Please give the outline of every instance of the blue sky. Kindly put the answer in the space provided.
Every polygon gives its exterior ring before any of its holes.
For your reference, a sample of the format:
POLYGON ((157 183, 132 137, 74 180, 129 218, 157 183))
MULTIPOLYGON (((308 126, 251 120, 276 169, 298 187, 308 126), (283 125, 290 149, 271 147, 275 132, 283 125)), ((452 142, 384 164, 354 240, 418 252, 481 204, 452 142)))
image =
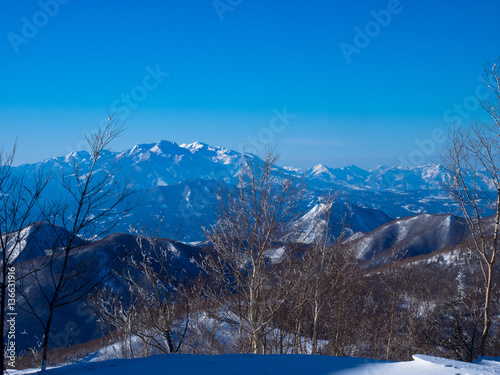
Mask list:
POLYGON ((464 124, 481 114, 472 101, 481 94, 478 77, 486 60, 492 61, 499 56, 498 21, 500 1, 464 1, 396 0, 386 1, 184 0, 140 1, 53 0, 27 1, 5 0, 0 5, 0 144, 7 149, 18 139, 17 164, 66 154, 83 147, 83 132, 95 130, 107 115, 107 108, 118 109, 128 129, 113 145, 114 150, 124 150, 138 143, 152 143, 164 139, 180 143, 198 141, 239 150, 244 142, 251 151, 260 152, 267 141, 277 145, 282 164, 306 167, 321 163, 334 167, 352 164, 367 168, 379 165, 419 164, 437 158, 435 151, 445 139, 440 131, 451 125, 451 113, 464 124))

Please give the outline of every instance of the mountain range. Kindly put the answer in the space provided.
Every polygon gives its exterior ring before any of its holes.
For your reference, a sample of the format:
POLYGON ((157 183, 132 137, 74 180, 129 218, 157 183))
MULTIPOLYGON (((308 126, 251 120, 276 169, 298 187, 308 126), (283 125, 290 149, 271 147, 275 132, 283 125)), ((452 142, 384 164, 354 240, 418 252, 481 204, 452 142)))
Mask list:
MULTIPOLYGON (((450 275, 463 269, 471 270, 471 264, 477 265, 467 247, 470 236, 459 210, 442 186, 447 177, 445 171, 438 165, 414 167, 378 167, 366 170, 353 166, 334 168, 318 165, 308 169, 275 166, 287 177, 304 178, 307 190, 301 207, 304 214, 298 221, 306 225, 324 211, 325 205, 323 197, 334 190, 340 193, 330 220, 331 230, 335 235, 340 223, 348 217, 348 232, 343 244, 354 249, 357 261, 369 270, 376 272, 393 264, 397 267, 410 267, 416 274, 434 278, 436 286, 444 274, 450 275)), ((222 185, 236 185, 245 155, 225 148, 210 146, 199 142, 179 145, 173 142, 163 141, 155 144, 142 144, 122 152, 105 152, 97 167, 101 170, 108 170, 115 164, 121 167, 113 177, 115 181, 125 182, 132 177, 142 205, 124 218, 109 236, 92 242, 84 241, 79 245, 98 259, 106 259, 137 251, 137 238, 129 232, 129 227, 146 223, 154 217, 163 216, 167 229, 161 236, 171 239, 160 239, 175 255, 180 265, 192 279, 200 271, 195 265, 206 249, 203 227, 215 222, 213 207, 217 190, 222 185)), ((79 301, 65 306, 57 311, 52 346, 65 346, 101 337, 99 321, 86 302, 79 301), (67 332, 67 320, 76 332, 67 332), (65 342, 58 342, 57 337, 63 337, 65 342)), ((58 238, 64 238, 65 229, 37 223, 23 229, 25 241, 18 246, 26 246, 16 266, 20 273, 35 259, 43 259, 51 249, 58 248, 58 238)), ((72 159, 79 163, 79 175, 86 175, 92 157, 84 150, 62 157, 58 157, 34 164, 27 164, 15 167, 15 173, 25 173, 27 180, 39 169, 52 170, 55 176, 45 192, 48 197, 58 198, 61 194, 57 171, 63 167, 67 172, 72 159)), ((30 314, 19 314, 19 321, 31 335, 20 336, 19 344, 28 347, 36 346, 39 323, 30 314)), ((119 277, 123 266, 117 266, 107 285, 118 291, 124 289, 119 277)), ((36 305, 43 304, 42 295, 28 287, 25 292, 36 305)), ((27 277, 26 285, 32 284, 27 277)))
MULTIPOLYGON (((99 169, 108 170, 116 163, 120 168, 113 178, 117 181, 124 182, 131 177, 134 181, 134 186, 143 204, 116 227, 116 231, 126 232, 131 225, 147 222, 152 217, 163 216, 167 231, 166 235, 187 241, 200 241, 204 239, 202 228, 214 223, 213 208, 215 193, 220 185, 236 185, 243 154, 226 148, 212 146, 199 142, 179 145, 169 140, 156 143, 138 145, 122 152, 106 151, 98 164, 99 169)), ((460 211, 442 187, 447 175, 439 165, 429 165, 414 167, 388 167, 380 166, 366 171, 353 165, 342 168, 332 168, 319 164, 307 169, 275 166, 286 176, 299 179, 305 176, 307 198, 303 203, 303 211, 308 212, 320 203, 321 197, 333 191, 340 192, 339 200, 343 204, 337 205, 337 210, 349 210, 351 214, 351 232, 368 232, 394 219, 425 213, 435 214, 446 213, 458 215, 460 211)), ((28 177, 41 168, 56 171, 67 167, 72 159, 78 161, 81 175, 85 174, 90 165, 91 157, 88 151, 80 151, 61 157, 57 157, 33 164, 27 164, 15 167, 17 172, 26 172, 28 177)), ((49 197, 59 197, 61 193, 56 177, 48 186, 46 192, 49 197)))

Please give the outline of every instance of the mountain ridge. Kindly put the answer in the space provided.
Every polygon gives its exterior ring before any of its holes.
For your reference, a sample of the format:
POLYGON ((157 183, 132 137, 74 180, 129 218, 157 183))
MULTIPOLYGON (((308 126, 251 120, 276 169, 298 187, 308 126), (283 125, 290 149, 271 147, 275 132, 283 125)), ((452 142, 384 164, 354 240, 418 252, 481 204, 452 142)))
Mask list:
MULTIPOLYGON (((216 201, 214 192, 221 186, 237 186, 242 164, 246 157, 259 158, 251 154, 245 154, 219 146, 213 146, 200 142, 178 144, 172 141, 164 140, 158 142, 138 144, 124 151, 105 151, 96 168, 108 171, 115 163, 120 167, 113 180, 124 183, 132 177, 138 195, 143 199, 144 205, 117 227, 116 231, 125 231, 133 220, 143 221, 159 215, 168 216, 169 227, 183 226, 188 234, 188 241, 197 241, 202 239, 201 225, 210 225, 215 219, 211 208, 216 201)), ((358 223, 359 230, 369 231, 375 229, 374 224, 381 225, 383 221, 423 213, 448 213, 459 215, 460 211, 442 187, 447 175, 441 166, 429 165, 413 167, 389 167, 381 166, 368 170, 352 165, 340 168, 330 168, 320 163, 308 169, 274 166, 283 176, 299 180, 304 175, 307 192, 302 209, 306 212, 319 203, 322 197, 334 191, 340 192, 339 200, 358 208, 353 221, 358 223)), ((91 156, 88 151, 79 151, 65 156, 55 157, 42 162, 14 167, 19 173, 26 172, 28 177, 40 168, 56 170, 63 168, 71 174, 71 160, 79 163, 80 175, 84 175, 90 166, 91 156)), ((48 188, 49 195, 61 194, 55 180, 48 188)))

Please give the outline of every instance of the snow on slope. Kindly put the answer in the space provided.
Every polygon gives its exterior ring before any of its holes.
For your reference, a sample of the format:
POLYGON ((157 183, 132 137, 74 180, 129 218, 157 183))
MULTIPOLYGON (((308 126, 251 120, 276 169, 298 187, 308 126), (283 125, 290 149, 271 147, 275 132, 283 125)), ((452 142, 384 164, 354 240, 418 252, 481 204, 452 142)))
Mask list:
MULTIPOLYGON (((161 212, 168 215, 169 225, 184 228, 187 234, 186 241, 199 241, 203 239, 201 224, 207 226, 214 221, 211 206, 214 202, 212 193, 222 184, 237 186, 244 155, 236 151, 199 142, 180 144, 170 141, 161 141, 156 143, 140 144, 122 152, 105 151, 98 165, 99 172, 109 170, 117 163, 120 168, 113 176, 114 182, 125 184, 132 178, 139 199, 145 204, 118 224, 115 231, 127 231, 128 227, 147 220, 161 212)), ((350 225, 352 232, 362 231, 366 232, 395 218, 404 217, 418 213, 451 213, 460 215, 460 211, 440 185, 446 178, 446 173, 441 167, 434 165, 415 167, 378 167, 367 171, 355 166, 332 168, 320 164, 305 170, 290 167, 279 169, 285 175, 301 181, 304 172, 307 191, 307 210, 311 209, 320 197, 332 191, 342 192, 341 200, 356 207, 350 225)), ((41 169, 58 171, 61 167, 70 175, 74 173, 70 161, 78 161, 82 177, 89 171, 91 156, 87 151, 79 151, 64 157, 58 157, 35 164, 26 164, 14 168, 16 173, 25 173, 26 181, 33 184, 32 177, 41 169)), ((61 194, 59 180, 53 179, 45 189, 45 196, 51 199, 59 199, 61 194)))
POLYGON ((6 247, 6 252, 8 261, 13 262, 18 258, 20 253, 25 247, 29 236, 33 231, 33 227, 30 225, 18 232, 14 233, 10 233, 7 235, 2 235, 2 242, 7 242, 6 247))
MULTIPOLYGON (((86 360, 77 364, 51 369, 49 373, 53 375, 87 374, 91 375, 168 374, 199 375, 248 375, 252 374, 273 375, 279 374, 296 375, 327 375, 331 374, 340 375, 428 375, 453 375, 460 374, 477 375, 481 374, 486 375, 500 374, 500 362, 493 360, 483 360, 473 364, 422 355, 415 355, 413 361, 403 362, 391 362, 358 358, 302 355, 222 355, 218 356, 196 355, 162 355, 145 358, 124 360, 96 361, 86 360)), ((10 371, 9 373, 18 375, 34 373, 39 370, 10 371)))
MULTIPOLYGON (((373 259, 380 256, 383 257, 378 261, 385 262, 394 250, 398 256, 410 257, 430 253, 441 248, 448 246, 454 246, 466 239, 466 230, 463 219, 450 215, 443 214, 437 215, 422 214, 411 217, 395 220, 379 227, 371 232, 361 236, 353 237, 352 241, 357 241, 357 257, 361 260, 366 260, 373 259), (385 252, 386 256, 382 256, 385 252)), ((351 241, 350 237, 346 242, 351 241)))

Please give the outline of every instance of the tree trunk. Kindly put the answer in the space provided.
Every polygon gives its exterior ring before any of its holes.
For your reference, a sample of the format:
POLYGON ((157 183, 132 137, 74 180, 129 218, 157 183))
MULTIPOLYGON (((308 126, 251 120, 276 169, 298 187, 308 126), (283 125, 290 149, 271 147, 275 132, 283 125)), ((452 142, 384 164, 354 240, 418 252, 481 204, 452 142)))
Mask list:
POLYGON ((394 320, 396 308, 397 292, 397 276, 392 276, 394 277, 393 282, 393 290, 391 308, 389 327, 389 332, 387 344, 386 355, 386 360, 390 360, 390 353, 392 338, 394 330, 394 320))
POLYGON ((174 347, 170 332, 171 331, 167 331, 166 333, 166 337, 169 349, 169 352, 172 353, 174 352, 174 347))
POLYGON ((489 331, 491 325, 490 312, 491 298, 492 278, 492 274, 493 264, 488 263, 488 269, 486 291, 484 309, 484 326, 480 341, 480 356, 484 356, 485 354, 487 339, 489 331))
POLYGON ((389 326, 389 331, 387 344, 386 353, 386 360, 389 360, 390 358, 390 353, 392 337, 393 333, 394 317, 394 306, 392 306, 391 311, 389 326))
POLYGON ((45 371, 46 370, 47 360, 48 347, 50 330, 51 326, 52 318, 52 313, 53 311, 52 308, 50 312, 49 310, 49 317, 48 317, 44 331, 44 337, 42 349, 42 364, 41 371, 45 371))
POLYGON ((336 356, 340 355, 339 347, 340 348, 341 323, 343 316, 343 310, 340 302, 337 311, 336 323, 335 332, 334 344, 332 347, 332 356, 336 356))
POLYGON ((296 353, 301 353, 301 342, 300 338, 301 328, 302 322, 300 318, 297 318, 297 323, 295 335, 295 347, 296 353))
POLYGON ((316 299, 313 314, 313 329, 311 343, 311 353, 312 355, 317 354, 317 334, 319 319, 319 313, 320 309, 318 305, 318 301, 316 299))
POLYGON ((256 330, 253 330, 251 339, 252 341, 252 353, 255 354, 262 354, 264 353, 263 348, 264 347, 262 338, 260 333, 260 329, 256 330))
POLYGON ((262 336, 261 332, 264 328, 258 320, 258 301, 257 301, 259 292, 256 286, 257 282, 256 280, 257 278, 256 273, 254 268, 253 274, 251 278, 250 284, 249 297, 249 306, 248 319, 251 329, 251 349, 253 354, 263 354, 263 345, 262 336))

